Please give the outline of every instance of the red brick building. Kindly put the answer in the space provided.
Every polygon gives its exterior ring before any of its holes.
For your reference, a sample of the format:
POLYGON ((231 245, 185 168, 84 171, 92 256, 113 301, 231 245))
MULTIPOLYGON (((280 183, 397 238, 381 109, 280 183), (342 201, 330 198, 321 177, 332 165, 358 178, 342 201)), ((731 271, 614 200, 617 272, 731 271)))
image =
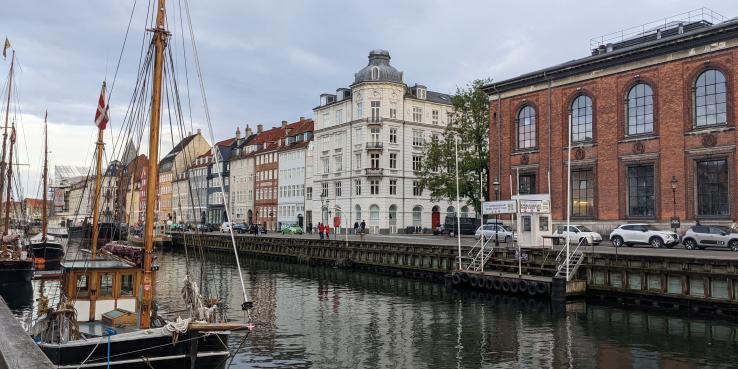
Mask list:
POLYGON ((490 164, 492 180, 499 178, 501 199, 507 199, 513 193, 549 193, 549 172, 553 220, 565 220, 567 197, 567 150, 570 119, 572 130, 572 218, 581 223, 597 223, 603 232, 622 222, 668 223, 674 212, 682 221, 682 226, 695 220, 730 223, 738 217, 736 184, 738 180, 738 162, 736 158, 738 103, 738 19, 713 24, 706 20, 671 23, 659 28, 595 48, 590 56, 484 86, 490 97, 490 164))

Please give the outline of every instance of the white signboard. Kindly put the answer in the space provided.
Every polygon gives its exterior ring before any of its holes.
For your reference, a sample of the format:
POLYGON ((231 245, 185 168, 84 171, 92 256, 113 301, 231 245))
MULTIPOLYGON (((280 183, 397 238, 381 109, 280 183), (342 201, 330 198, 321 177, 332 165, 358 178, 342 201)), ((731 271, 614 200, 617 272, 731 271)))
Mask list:
POLYGON ((504 200, 500 201, 488 201, 482 203, 482 215, 499 214, 513 214, 517 212, 516 201, 514 200, 504 200))
POLYGON ((543 213, 545 214, 550 213, 550 200, 519 200, 520 213, 543 213))

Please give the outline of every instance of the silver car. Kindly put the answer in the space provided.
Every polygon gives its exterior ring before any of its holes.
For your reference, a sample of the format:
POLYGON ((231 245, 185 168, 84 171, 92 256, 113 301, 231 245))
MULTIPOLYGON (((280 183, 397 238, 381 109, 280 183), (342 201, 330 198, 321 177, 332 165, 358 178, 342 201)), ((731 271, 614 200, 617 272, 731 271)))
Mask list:
POLYGON ((510 226, 504 225, 500 223, 492 223, 490 224, 484 224, 477 229, 475 233, 475 239, 479 239, 483 236, 485 240, 490 239, 494 240, 496 235, 499 242, 511 243, 513 239, 517 238, 513 230, 510 226))
POLYGON ((685 232, 682 241, 684 248, 689 250, 700 249, 704 249, 707 247, 711 247, 728 248, 734 251, 738 251, 738 233, 734 233, 730 228, 719 226, 695 225, 685 232))

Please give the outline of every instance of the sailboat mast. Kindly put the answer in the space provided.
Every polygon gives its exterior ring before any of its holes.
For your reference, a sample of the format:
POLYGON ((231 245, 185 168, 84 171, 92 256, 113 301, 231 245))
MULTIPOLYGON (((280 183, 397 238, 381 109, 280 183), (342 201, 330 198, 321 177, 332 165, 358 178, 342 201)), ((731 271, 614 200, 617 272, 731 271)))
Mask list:
POLYGON ((166 44, 167 33, 164 27, 165 15, 165 0, 158 0, 156 26, 153 30, 154 34, 153 39, 155 50, 153 72, 153 78, 149 140, 149 165, 147 174, 146 203, 144 231, 144 242, 145 250, 144 261, 143 290, 141 303, 140 328, 145 329, 150 327, 151 309, 153 297, 153 273, 152 269, 153 257, 155 210, 156 193, 158 182, 158 161, 162 82, 164 55, 164 51, 166 44))
MULTIPOLYGON (((96 258, 98 238, 99 238, 99 205, 102 183, 102 173, 103 151, 104 146, 103 139, 105 125, 100 125, 98 128, 97 153, 95 187, 92 212, 93 212, 92 236, 91 243, 91 257, 93 260, 96 258)), ((101 98, 104 101, 106 85, 106 81, 103 81, 102 86, 101 98)))
POLYGON ((11 127, 11 132, 9 156, 9 160, 7 170, 7 181, 6 190, 5 217, 4 231, 3 235, 9 235, 10 224, 9 220, 10 212, 10 208, 12 200, 12 175, 13 171, 12 167, 13 159, 13 152, 15 140, 15 127, 14 122, 11 127))
POLYGON ((7 98, 6 105, 5 117, 4 122, 3 141, 2 146, 2 159, 0 162, 0 199, 3 193, 5 176, 6 164, 6 147, 8 130, 9 114, 11 97, 12 85, 14 74, 14 70, 15 50, 13 50, 11 60, 8 83, 8 89, 6 97, 7 98))
POLYGON ((47 236, 47 205, 48 185, 47 181, 48 177, 48 138, 47 119, 48 113, 46 113, 44 123, 44 167, 43 171, 42 204, 42 225, 41 223, 42 236, 41 241, 45 243, 47 236))

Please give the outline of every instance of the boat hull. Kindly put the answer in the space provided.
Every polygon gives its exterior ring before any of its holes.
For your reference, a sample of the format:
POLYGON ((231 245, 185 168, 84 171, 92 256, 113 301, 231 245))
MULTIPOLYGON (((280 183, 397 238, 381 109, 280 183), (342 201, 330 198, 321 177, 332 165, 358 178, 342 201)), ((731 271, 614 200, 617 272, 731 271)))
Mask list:
POLYGON ((29 259, 25 260, 20 260, 12 259, 10 260, 0 260, 0 284, 19 284, 30 283, 33 276, 34 268, 33 262, 29 259))
MULTIPOLYGON (((157 333, 161 329, 152 329, 147 332, 157 332, 148 334, 141 331, 110 336, 110 367, 125 369, 173 368, 190 367, 194 358, 194 367, 207 369, 224 368, 229 355, 227 344, 229 332, 220 332, 206 335, 195 332, 189 332, 179 335, 177 342, 173 344, 173 338, 168 334, 157 333)), ((57 368, 106 368, 108 364, 108 346, 107 337, 75 341, 62 344, 39 344, 42 350, 57 368)))
POLYGON ((46 241, 32 244, 33 257, 36 259, 43 259, 44 269, 57 269, 60 267, 60 263, 64 256, 64 249, 62 244, 56 242, 46 241))

